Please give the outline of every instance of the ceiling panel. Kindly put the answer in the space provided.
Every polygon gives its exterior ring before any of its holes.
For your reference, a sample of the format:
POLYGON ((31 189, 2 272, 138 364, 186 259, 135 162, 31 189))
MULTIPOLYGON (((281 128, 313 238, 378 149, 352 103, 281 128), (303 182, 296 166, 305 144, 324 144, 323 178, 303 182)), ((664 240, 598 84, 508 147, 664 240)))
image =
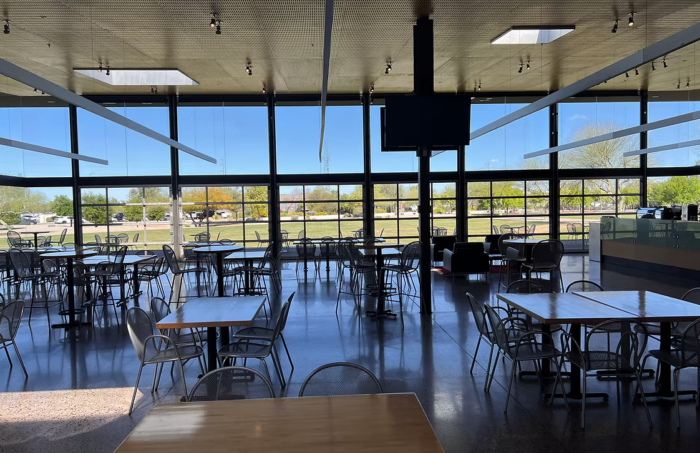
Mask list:
MULTIPOLYGON (((375 85, 375 93, 410 92, 413 86, 412 27, 417 17, 429 11, 435 26, 435 88, 441 92, 472 91, 480 82, 484 91, 555 91, 657 41, 694 24, 700 16, 699 0, 651 0, 636 6, 617 0, 589 0, 585 2, 554 0, 471 2, 460 0, 407 1, 385 0, 335 0, 329 87, 331 93, 361 93, 375 85), (548 45, 490 45, 491 40, 514 25, 575 25, 577 30, 548 45), (635 8, 635 27, 627 27, 629 9, 635 8), (518 74, 519 64, 530 61, 532 70, 518 74), (618 33, 610 33, 615 17, 620 18, 618 33), (392 73, 385 75, 386 62, 392 61, 392 73)), ((0 57, 82 94, 119 93, 150 93, 150 87, 114 87, 73 73, 74 67, 95 67, 99 64, 116 68, 177 68, 201 83, 197 86, 159 87, 159 93, 259 93, 264 85, 278 93, 320 93, 325 2, 321 0, 130 0, 14 0, 4 5, 4 16, 10 20, 11 34, 0 36, 0 57), (219 36, 208 26, 212 11, 220 15, 222 32, 219 36), (254 67, 252 77, 244 72, 247 61, 254 67)), ((640 75, 621 76, 595 88, 600 90, 627 89, 670 90, 690 81, 691 89, 699 86, 700 47, 694 45, 668 56, 669 68, 652 71, 649 64, 639 70, 640 75)), ((0 78, 0 92, 19 95, 32 95, 32 88, 0 78)))

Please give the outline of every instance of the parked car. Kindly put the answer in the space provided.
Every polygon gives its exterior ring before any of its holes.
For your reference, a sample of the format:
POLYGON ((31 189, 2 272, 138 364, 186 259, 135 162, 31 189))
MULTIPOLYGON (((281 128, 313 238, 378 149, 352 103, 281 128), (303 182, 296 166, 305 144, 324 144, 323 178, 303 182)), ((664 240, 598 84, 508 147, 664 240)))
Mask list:
POLYGON ((39 223, 39 215, 37 214, 32 214, 29 213, 25 214, 21 214, 20 217, 20 223, 25 224, 35 224, 39 223))
POLYGON ((119 212, 112 215, 112 219, 116 221, 123 221, 124 217, 124 213, 119 212))
POLYGON ((72 223, 73 217, 69 216, 56 216, 54 219, 54 223, 59 224, 68 224, 72 223))
POLYGON ((221 210, 216 212, 217 213, 215 214, 223 219, 232 217, 232 215, 231 211, 225 210, 221 210))
POLYGON ((169 221, 171 218, 171 214, 169 213, 165 213, 163 219, 169 221))

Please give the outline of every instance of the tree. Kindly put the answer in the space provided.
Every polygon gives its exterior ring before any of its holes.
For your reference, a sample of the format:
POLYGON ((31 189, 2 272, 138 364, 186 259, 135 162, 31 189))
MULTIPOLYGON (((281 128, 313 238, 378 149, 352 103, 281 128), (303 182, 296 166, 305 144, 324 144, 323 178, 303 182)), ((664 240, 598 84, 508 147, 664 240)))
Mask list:
POLYGON ((83 206, 82 211, 82 215, 83 219, 89 222, 99 224, 106 224, 108 220, 108 216, 107 212, 105 195, 93 192, 88 192, 82 195, 82 202, 83 206), (101 205, 99 206, 85 206, 87 205, 101 205))
POLYGON ((134 188, 129 191, 128 198, 126 202, 127 204, 124 208, 124 214, 125 218, 129 221, 135 222, 142 221, 144 216, 143 211, 142 188, 134 188))
POLYGON ((8 224, 12 225, 20 223, 20 214, 27 212, 47 212, 47 206, 46 197, 44 193, 21 187, 4 186, 0 186, 0 220, 8 224))
POLYGON ((650 186, 648 197, 651 205, 659 205, 663 206, 670 205, 678 205, 696 203, 700 200, 700 178, 696 177, 674 176, 665 181, 655 183, 650 186))
POLYGON ((73 216, 73 204, 71 199, 65 195, 59 195, 54 197, 53 201, 51 203, 51 210, 58 216, 73 216))

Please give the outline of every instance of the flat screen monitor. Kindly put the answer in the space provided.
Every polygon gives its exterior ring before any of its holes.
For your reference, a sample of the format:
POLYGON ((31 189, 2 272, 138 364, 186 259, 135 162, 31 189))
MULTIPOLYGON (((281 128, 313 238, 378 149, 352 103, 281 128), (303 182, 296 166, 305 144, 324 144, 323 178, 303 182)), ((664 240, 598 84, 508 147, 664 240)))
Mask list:
POLYGON ((455 150, 459 145, 469 145, 470 119, 470 97, 455 95, 434 95, 420 96, 411 95, 407 96, 389 97, 385 100, 386 105, 381 110, 381 125, 382 151, 406 151, 415 150, 419 147, 429 147, 433 150, 455 150))

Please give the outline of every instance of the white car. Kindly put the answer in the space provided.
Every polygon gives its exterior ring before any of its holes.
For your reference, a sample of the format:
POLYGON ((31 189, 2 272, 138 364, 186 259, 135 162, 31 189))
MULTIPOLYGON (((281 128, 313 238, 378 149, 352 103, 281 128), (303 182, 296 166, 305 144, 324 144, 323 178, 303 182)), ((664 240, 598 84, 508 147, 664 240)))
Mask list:
POLYGON ((231 211, 225 210, 221 210, 223 211, 217 211, 215 214, 223 219, 232 217, 232 215, 231 211))
POLYGON ((68 216, 56 216, 54 219, 54 223, 57 224, 70 224, 72 221, 72 217, 68 216))

